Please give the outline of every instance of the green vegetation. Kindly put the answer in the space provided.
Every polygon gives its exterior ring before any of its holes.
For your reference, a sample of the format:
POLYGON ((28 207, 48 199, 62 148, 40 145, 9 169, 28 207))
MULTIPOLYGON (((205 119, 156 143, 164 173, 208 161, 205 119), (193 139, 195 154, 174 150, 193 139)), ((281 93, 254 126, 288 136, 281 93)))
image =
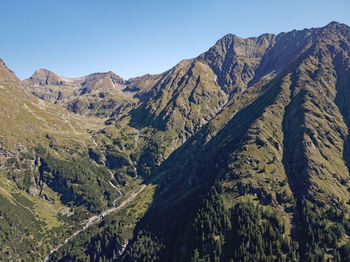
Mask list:
POLYGON ((60 249, 51 256, 54 261, 322 261, 350 261, 350 222, 349 136, 350 120, 349 71, 350 28, 342 24, 332 23, 327 27, 245 39, 232 35, 225 36, 205 53, 196 58, 183 61, 163 74, 152 76, 148 75, 124 81, 112 73, 93 74, 80 79, 65 79, 51 72, 40 70, 23 84, 39 97, 57 104, 52 105, 29 94, 16 77, 0 62, 0 259, 31 261, 43 259, 51 250, 63 243, 60 249), (148 185, 134 200, 141 184, 148 185), (81 232, 65 243, 74 232, 81 232))
POLYGON ((68 161, 55 158, 43 148, 39 147, 36 151, 36 155, 40 158, 40 165, 38 168, 40 175, 40 179, 51 188, 62 196, 61 200, 66 204, 73 202, 76 206, 83 205, 89 210, 96 213, 106 209, 107 205, 111 206, 114 199, 119 194, 109 185, 110 175, 106 168, 102 166, 97 166, 92 163, 87 156, 81 155, 75 157, 68 161))
POLYGON ((225 210, 223 202, 219 195, 214 191, 205 201, 203 206, 196 214, 192 227, 194 231, 190 234, 194 236, 192 246, 193 250, 192 261, 293 261, 297 259, 297 243, 291 243, 289 238, 285 234, 285 230, 283 222, 272 212, 265 210, 262 206, 249 202, 239 202, 232 209, 225 210))
MULTIPOLYGON (((124 209, 108 216, 100 223, 81 233, 70 241, 69 245, 65 246, 55 253, 52 259, 56 261, 64 261, 68 259, 94 261, 114 261, 123 252, 128 242, 132 239, 136 224, 144 214, 153 200, 154 186, 149 185, 133 202, 124 209)), ((141 233, 143 242, 146 239, 141 233)), ((149 243, 153 246, 153 241, 149 243)), ((157 255, 156 251, 154 251, 154 255, 157 255)))

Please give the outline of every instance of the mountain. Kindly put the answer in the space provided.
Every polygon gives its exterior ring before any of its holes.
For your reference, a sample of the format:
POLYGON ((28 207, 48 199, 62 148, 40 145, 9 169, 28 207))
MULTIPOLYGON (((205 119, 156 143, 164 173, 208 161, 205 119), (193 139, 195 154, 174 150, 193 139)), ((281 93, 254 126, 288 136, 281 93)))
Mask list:
POLYGON ((166 72, 124 80, 112 73, 99 73, 75 79, 68 79, 46 70, 37 70, 31 78, 20 82, 6 67, 0 78, 3 93, 1 121, 11 121, 1 125, 2 152, 0 197, 7 200, 6 207, 1 208, 2 243, 0 257, 9 256, 11 261, 22 257, 20 251, 28 252, 22 259, 28 261, 47 256, 46 261, 294 261, 350 261, 350 182, 349 178, 350 156, 349 136, 350 114, 350 28, 344 24, 333 22, 324 27, 298 30, 276 35, 268 34, 244 39, 231 34, 225 36, 206 52, 193 59, 184 60, 166 72), (40 243, 46 238, 48 243, 33 252, 22 243, 15 243, 21 234, 11 227, 15 223, 24 225, 27 238, 40 243), (34 206, 38 206, 50 205, 53 213, 43 218, 36 209, 21 220, 14 209, 34 206), (29 230, 25 223, 33 220, 29 216, 36 216, 39 224, 29 230), (27 105, 28 109, 18 109, 19 104, 27 105), (37 234, 46 227, 52 231, 37 234), (45 187, 50 193, 42 193, 45 187))
POLYGON ((112 72, 102 73, 96 73, 86 76, 78 78, 65 78, 45 69, 38 69, 29 79, 23 80, 23 85, 29 88, 33 94, 42 99, 49 102, 59 104, 71 111, 75 113, 94 115, 105 117, 110 115, 114 111, 121 111, 135 103, 137 100, 133 99, 133 93, 128 91, 124 91, 125 87, 125 81, 121 78, 112 72))
POLYGON ((7 84, 11 84, 13 83, 18 84, 20 81, 16 76, 14 72, 9 69, 8 69, 6 65, 2 59, 0 59, 0 80, 5 83, 7 84))
MULTIPOLYGON (((21 260, 30 261, 43 259, 49 250, 53 248, 75 229, 81 227, 80 223, 88 218, 90 214, 95 214, 113 206, 114 200, 120 197, 120 190, 115 189, 116 181, 113 174, 105 165, 99 164, 91 160, 93 150, 99 153, 99 148, 93 137, 94 132, 100 128, 101 120, 85 119, 71 113, 57 105, 50 104, 32 95, 15 75, 1 62, 0 73, 0 196, 1 201, 0 216, 0 260, 15 261, 21 260)), ((116 151, 112 156, 105 154, 113 160, 118 159, 116 151)), ((129 166, 127 161, 123 166, 129 166)))

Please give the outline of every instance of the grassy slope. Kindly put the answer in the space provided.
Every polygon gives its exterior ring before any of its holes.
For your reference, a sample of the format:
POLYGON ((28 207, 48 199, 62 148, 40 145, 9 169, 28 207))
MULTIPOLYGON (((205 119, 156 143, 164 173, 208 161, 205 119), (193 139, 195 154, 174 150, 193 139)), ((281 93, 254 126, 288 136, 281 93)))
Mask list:
POLYGON ((29 261, 44 257, 51 248, 59 243, 91 212, 106 209, 119 194, 109 183, 110 175, 104 165, 98 165, 89 157, 88 148, 96 148, 91 136, 99 130, 103 120, 90 118, 86 119, 73 114, 58 106, 49 104, 27 93, 14 78, 7 81, 0 81, 0 149, 2 154, 0 158, 0 196, 2 200, 1 218, 2 236, 0 258, 8 257, 11 261, 19 258, 29 261))

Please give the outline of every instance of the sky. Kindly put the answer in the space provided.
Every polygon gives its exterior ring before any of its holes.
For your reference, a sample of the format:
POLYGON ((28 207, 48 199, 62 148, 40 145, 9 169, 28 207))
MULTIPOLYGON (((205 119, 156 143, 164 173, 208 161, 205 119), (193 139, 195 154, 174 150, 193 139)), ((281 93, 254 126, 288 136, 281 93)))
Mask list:
POLYGON ((164 0, 8 0, 0 0, 0 56, 19 78, 24 79, 30 77, 36 69, 45 68, 66 77, 79 77, 90 73, 112 71, 126 79, 148 73, 154 74, 166 71, 183 59, 193 58, 206 51, 220 38, 226 34, 232 33, 241 37, 257 36, 266 33, 275 33, 286 32, 291 30, 325 26, 332 20, 350 25, 350 0, 178 0, 174 1, 164 0))

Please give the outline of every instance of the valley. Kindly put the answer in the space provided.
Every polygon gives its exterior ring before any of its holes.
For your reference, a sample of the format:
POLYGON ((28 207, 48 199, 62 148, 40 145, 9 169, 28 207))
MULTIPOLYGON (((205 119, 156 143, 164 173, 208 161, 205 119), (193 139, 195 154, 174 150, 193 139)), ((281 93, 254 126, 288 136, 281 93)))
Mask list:
POLYGON ((224 36, 205 52, 194 58, 184 60, 161 74, 141 76, 124 80, 113 72, 95 73, 76 78, 67 78, 45 69, 39 69, 29 78, 22 81, 1 61, 0 72, 0 261, 282 261, 350 261, 350 180, 349 171, 350 27, 335 21, 323 27, 243 38, 230 34, 224 36))

